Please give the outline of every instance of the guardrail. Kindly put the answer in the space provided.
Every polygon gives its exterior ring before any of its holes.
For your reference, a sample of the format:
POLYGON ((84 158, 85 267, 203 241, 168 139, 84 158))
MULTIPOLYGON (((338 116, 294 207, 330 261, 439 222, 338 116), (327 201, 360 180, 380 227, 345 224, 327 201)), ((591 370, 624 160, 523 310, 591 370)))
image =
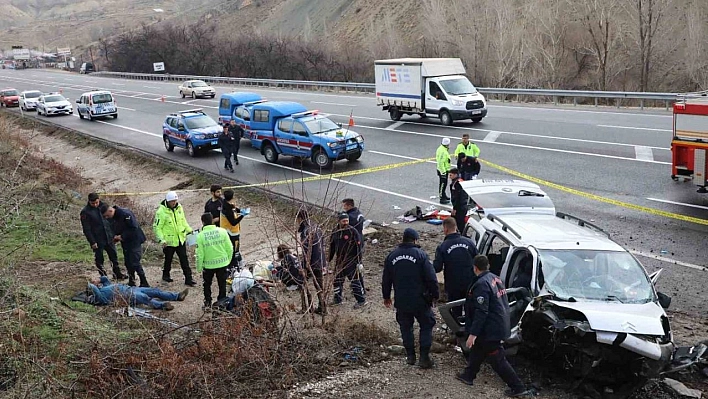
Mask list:
MULTIPOLYGON (((568 99, 572 99, 573 105, 578 105, 579 99, 584 103, 589 99, 593 99, 594 106, 598 107, 600 99, 613 100, 618 108, 624 103, 638 105, 643 109, 647 100, 656 103, 661 101, 667 110, 671 102, 676 101, 679 93, 637 92, 602 91, 536 89, 498 88, 477 88, 481 93, 501 101, 513 101, 514 96, 518 102, 524 102, 529 96, 540 102, 569 103, 568 99)), ((333 91, 363 93, 375 93, 375 87, 374 83, 332 82, 327 82, 292 80, 241 78, 166 74, 129 73, 125 72, 94 72, 92 76, 114 77, 128 79, 159 81, 169 81, 202 80, 206 82, 215 84, 234 85, 275 88, 286 88, 319 91, 333 91)))

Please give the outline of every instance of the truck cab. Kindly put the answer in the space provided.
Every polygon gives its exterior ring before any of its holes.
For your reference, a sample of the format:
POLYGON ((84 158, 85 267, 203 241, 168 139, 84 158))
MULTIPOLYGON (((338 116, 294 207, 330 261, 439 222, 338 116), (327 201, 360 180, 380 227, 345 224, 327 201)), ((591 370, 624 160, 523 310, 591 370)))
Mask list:
POLYGON ((468 119, 475 123, 481 121, 487 114, 487 106, 485 98, 465 76, 465 69, 460 58, 405 58, 375 61, 375 74, 377 105, 388 111, 392 120, 399 121, 403 115, 417 114, 424 119, 429 116, 439 118, 443 125, 451 125, 454 121, 468 119))
POLYGON ((251 138, 252 146, 261 151, 267 161, 273 163, 277 162, 280 155, 309 158, 319 167, 323 169, 331 168, 334 161, 345 159, 356 162, 361 156, 364 149, 364 137, 335 123, 317 111, 308 110, 300 104, 292 102, 265 102, 252 105, 250 109, 250 128, 246 134, 251 138))
POLYGON ((233 117, 236 109, 245 103, 263 100, 259 94, 250 92, 232 92, 230 93, 226 93, 221 95, 219 103, 219 116, 218 121, 222 126, 228 124, 233 117))
POLYGON ((697 193, 708 193, 708 91, 681 95, 678 100, 673 106, 673 138, 671 143, 672 161, 672 172, 671 176, 676 182, 680 179, 685 181, 691 180, 699 187, 697 193))

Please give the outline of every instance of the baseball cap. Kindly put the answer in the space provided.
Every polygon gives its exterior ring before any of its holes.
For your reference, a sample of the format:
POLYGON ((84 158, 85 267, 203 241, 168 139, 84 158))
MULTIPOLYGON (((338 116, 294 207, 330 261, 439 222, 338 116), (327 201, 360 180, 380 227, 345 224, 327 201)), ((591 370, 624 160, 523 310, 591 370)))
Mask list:
POLYGON ((417 240, 419 239, 419 235, 417 231, 411 228, 406 228, 403 233, 403 237, 412 239, 417 240))
POLYGON ((348 221, 349 217, 347 213, 340 213, 338 216, 338 220, 342 220, 347 219, 348 221))
POLYGON ((176 192, 174 191, 168 191, 166 195, 166 201, 171 201, 178 200, 178 196, 176 192))
POLYGON ((449 145, 450 143, 450 139, 446 137, 442 139, 442 145, 449 145))

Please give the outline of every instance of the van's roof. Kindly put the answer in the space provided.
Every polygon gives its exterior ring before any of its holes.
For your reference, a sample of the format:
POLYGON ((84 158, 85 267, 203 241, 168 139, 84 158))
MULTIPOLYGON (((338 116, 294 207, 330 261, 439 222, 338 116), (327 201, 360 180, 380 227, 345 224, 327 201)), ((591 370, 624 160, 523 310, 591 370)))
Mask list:
POLYGON ((272 111, 274 115, 286 116, 301 112, 307 111, 307 108, 300 104, 295 102, 285 101, 271 101, 263 103, 255 104, 252 109, 254 110, 267 110, 272 111))
POLYGON ((111 95, 113 94, 109 91, 105 90, 94 90, 88 92, 82 93, 82 96, 85 95, 105 94, 109 94, 111 95))
MULTIPOLYGON (((492 217, 503 222, 522 237, 514 237, 521 242, 539 249, 562 250, 576 249, 612 251, 627 251, 622 247, 613 241, 604 233, 589 227, 580 226, 578 223, 552 215, 540 214, 508 214, 492 217)), ((499 231, 503 230, 502 225, 486 218, 480 221, 486 228, 499 231)))
POLYGON ((258 101, 262 99, 262 96, 256 93, 250 92, 232 92, 230 93, 225 93, 221 95, 221 99, 226 98, 230 99, 230 106, 237 105, 241 105, 248 102, 258 101))

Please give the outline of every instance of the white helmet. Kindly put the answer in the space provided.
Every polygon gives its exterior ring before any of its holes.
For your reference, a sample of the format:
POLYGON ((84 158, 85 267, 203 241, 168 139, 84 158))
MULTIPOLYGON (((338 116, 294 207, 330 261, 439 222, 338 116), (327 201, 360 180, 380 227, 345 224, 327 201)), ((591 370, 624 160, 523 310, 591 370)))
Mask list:
POLYGON ((178 200, 178 196, 176 192, 174 191, 168 191, 166 195, 166 201, 173 201, 178 200))
POLYGON ((442 139, 442 145, 445 145, 446 146, 450 144, 450 139, 446 137, 442 139))

